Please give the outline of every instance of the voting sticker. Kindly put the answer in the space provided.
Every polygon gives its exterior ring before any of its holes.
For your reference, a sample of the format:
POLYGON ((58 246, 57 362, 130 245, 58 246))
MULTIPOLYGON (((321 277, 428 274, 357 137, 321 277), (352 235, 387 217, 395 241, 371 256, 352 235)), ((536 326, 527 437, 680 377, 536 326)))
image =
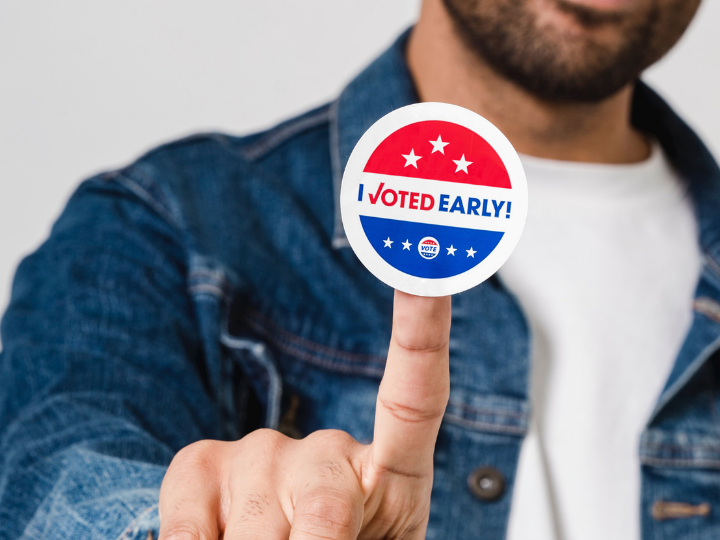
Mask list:
POLYGON ((341 191, 342 221, 351 247, 368 270, 389 286, 418 296, 443 296, 461 292, 477 285, 495 273, 509 257, 520 238, 527 214, 527 188, 525 176, 519 157, 506 137, 486 119, 464 108, 444 103, 420 103, 395 110, 377 121, 361 138, 352 152, 343 176, 341 191))

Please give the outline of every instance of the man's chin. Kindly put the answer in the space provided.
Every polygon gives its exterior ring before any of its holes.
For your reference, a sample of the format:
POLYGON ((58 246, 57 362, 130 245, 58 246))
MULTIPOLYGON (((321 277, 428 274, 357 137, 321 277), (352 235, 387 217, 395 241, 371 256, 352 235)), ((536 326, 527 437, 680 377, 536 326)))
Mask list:
POLYGON ((562 102, 597 102, 607 98, 634 81, 645 68, 660 57, 676 42, 692 18, 700 0, 442 0, 464 42, 485 62, 501 75, 543 100, 562 102))

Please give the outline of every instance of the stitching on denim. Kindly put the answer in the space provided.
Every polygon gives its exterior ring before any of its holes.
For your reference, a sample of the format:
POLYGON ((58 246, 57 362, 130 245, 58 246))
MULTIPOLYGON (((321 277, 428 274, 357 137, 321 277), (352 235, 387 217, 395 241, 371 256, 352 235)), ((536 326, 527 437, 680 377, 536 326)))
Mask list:
MULTIPOLYGON (((385 370, 377 366, 361 365, 349 365, 334 360, 345 358, 354 363, 363 358, 372 360, 381 358, 373 355, 358 355, 329 348, 301 338, 286 331, 256 313, 245 313, 243 318, 250 324, 253 329, 267 338, 281 350, 300 359, 327 369, 352 374, 361 374, 381 378, 385 370), (331 358, 327 359, 311 354, 313 350, 331 358), (261 323, 260 319, 272 328, 273 332, 261 323)), ((514 434, 522 434, 526 433, 527 414, 516 411, 496 410, 477 407, 452 399, 448 404, 469 415, 494 417, 498 419, 497 423, 481 421, 451 413, 445 415, 448 421, 467 427, 514 434), (522 425, 516 427, 507 425, 507 421, 522 425)))
POLYGON ((720 454, 720 446, 716 446, 707 444, 688 444, 686 445, 674 443, 661 443, 647 442, 643 444, 642 448, 655 451, 665 449, 683 451, 706 451, 720 454))
POLYGON ((463 413, 468 412, 479 415, 506 416, 519 419, 526 423, 528 414, 522 412, 497 409, 480 408, 455 400, 450 399, 448 404, 463 409, 463 413))
POLYGON ((501 424, 494 424, 466 419, 462 417, 454 415, 450 413, 446 413, 443 418, 451 423, 464 427, 486 431, 516 435, 523 435, 527 432, 525 427, 518 427, 501 424))
POLYGON ((717 262, 709 252, 705 252, 704 257, 706 264, 709 268, 714 274, 716 278, 720 279, 720 263, 717 262))
POLYGON ((339 99, 331 104, 329 109, 330 133, 330 155, 333 179, 334 213, 334 229, 332 242, 331 244, 334 249, 349 247, 349 242, 346 236, 342 222, 340 206, 340 191, 342 179, 341 161, 339 145, 339 134, 338 115, 339 99))
POLYGON ((720 455, 720 447, 707 444, 694 444, 684 445, 673 443, 655 443, 650 442, 641 444, 640 455, 641 463, 663 466, 673 466, 694 467, 699 468, 703 467, 720 468, 720 459, 704 457, 694 457, 691 455, 697 453, 699 454, 703 453, 716 456, 720 455), (657 454, 668 452, 675 451, 684 455, 682 457, 657 457, 657 454), (649 454, 655 454, 655 456, 647 455, 649 454))
POLYGON ((273 335, 265 328, 255 321, 249 320, 247 321, 252 328, 267 338, 277 347, 281 350, 297 358, 327 369, 344 373, 364 375, 376 378, 381 378, 383 374, 384 370, 378 367, 357 364, 353 365, 349 365, 340 361, 333 361, 333 358, 329 359, 324 359, 314 354, 273 335))
POLYGON ((384 363, 385 358, 377 355, 350 353, 318 344, 295 335, 285 330, 272 321, 271 321, 254 311, 247 311, 242 314, 245 321, 254 325, 253 329, 263 334, 273 340, 281 339, 288 342, 294 346, 309 350, 336 360, 354 363, 379 362, 384 363), (279 339, 275 334, 282 336, 279 339))
POLYGON ((650 418, 647 423, 648 425, 652 423, 660 412, 667 404, 685 385, 689 379, 693 377, 709 358, 720 350, 720 337, 707 346, 701 352, 685 370, 681 376, 666 390, 664 391, 650 416, 650 418))
POLYGON ((117 540, 124 540, 130 537, 131 534, 133 534, 133 529, 137 523, 149 513, 159 506, 157 503, 147 508, 137 515, 126 528, 117 538, 117 540))
POLYGON ((187 290, 192 294, 201 294, 205 293, 210 294, 219 298, 223 298, 223 290, 220 286, 204 283, 192 285, 187 290))
POLYGON ((249 145, 242 150, 243 155, 250 161, 257 160, 292 137, 312 128, 317 127, 327 122, 329 115, 327 107, 326 107, 314 115, 299 119, 284 127, 272 130, 258 141, 249 145))
POLYGON ((691 459, 654 458, 642 456, 640 458, 641 463, 645 465, 656 466, 678 467, 695 468, 711 468, 720 469, 720 461, 715 460, 691 459))
POLYGON ((132 192, 139 197, 149 206, 159 214, 166 221, 178 230, 183 229, 170 211, 169 211, 152 196, 149 191, 133 178, 122 173, 116 173, 110 178, 132 192))
POLYGON ((188 292, 191 294, 209 294, 220 299, 224 299, 229 284, 224 274, 220 270, 200 269, 192 270, 188 275, 188 283, 189 281, 188 292))

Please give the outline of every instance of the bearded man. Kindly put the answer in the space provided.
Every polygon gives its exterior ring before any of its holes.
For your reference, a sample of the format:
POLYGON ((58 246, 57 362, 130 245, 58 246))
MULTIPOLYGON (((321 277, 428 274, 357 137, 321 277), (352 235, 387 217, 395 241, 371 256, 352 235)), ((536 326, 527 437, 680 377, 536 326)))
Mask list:
POLYGON ((102 174, 81 184, 44 245, 20 265, 2 329, 0 408, 0 538, 81 538, 191 540, 288 539, 587 539, 720 538, 720 431, 718 427, 720 348, 720 169, 698 138, 638 76, 676 43, 696 12, 700 0, 425 0, 418 22, 327 105, 251 137, 200 135, 160 147, 122 170, 102 174), (339 186, 349 154, 366 129, 386 113, 419 100, 457 104, 483 115, 501 129, 519 152, 528 179, 529 212, 524 235, 507 264, 485 284, 451 298, 418 298, 386 288, 365 269, 350 250, 339 215, 339 186))

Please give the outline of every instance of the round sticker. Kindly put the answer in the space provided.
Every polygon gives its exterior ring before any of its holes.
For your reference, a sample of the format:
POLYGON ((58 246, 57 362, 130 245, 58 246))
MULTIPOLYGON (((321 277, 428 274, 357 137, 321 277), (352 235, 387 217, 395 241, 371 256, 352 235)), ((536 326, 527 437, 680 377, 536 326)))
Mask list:
POLYGON ((360 139, 350 157, 343 176, 341 191, 341 209, 344 228, 351 246, 362 263, 377 277, 389 286, 411 294, 423 296, 442 296, 461 292, 481 283, 496 272, 508 258, 519 241, 527 215, 527 188, 525 176, 519 157, 506 137, 486 119, 462 107, 441 103, 420 103, 395 110, 374 123, 360 139))

